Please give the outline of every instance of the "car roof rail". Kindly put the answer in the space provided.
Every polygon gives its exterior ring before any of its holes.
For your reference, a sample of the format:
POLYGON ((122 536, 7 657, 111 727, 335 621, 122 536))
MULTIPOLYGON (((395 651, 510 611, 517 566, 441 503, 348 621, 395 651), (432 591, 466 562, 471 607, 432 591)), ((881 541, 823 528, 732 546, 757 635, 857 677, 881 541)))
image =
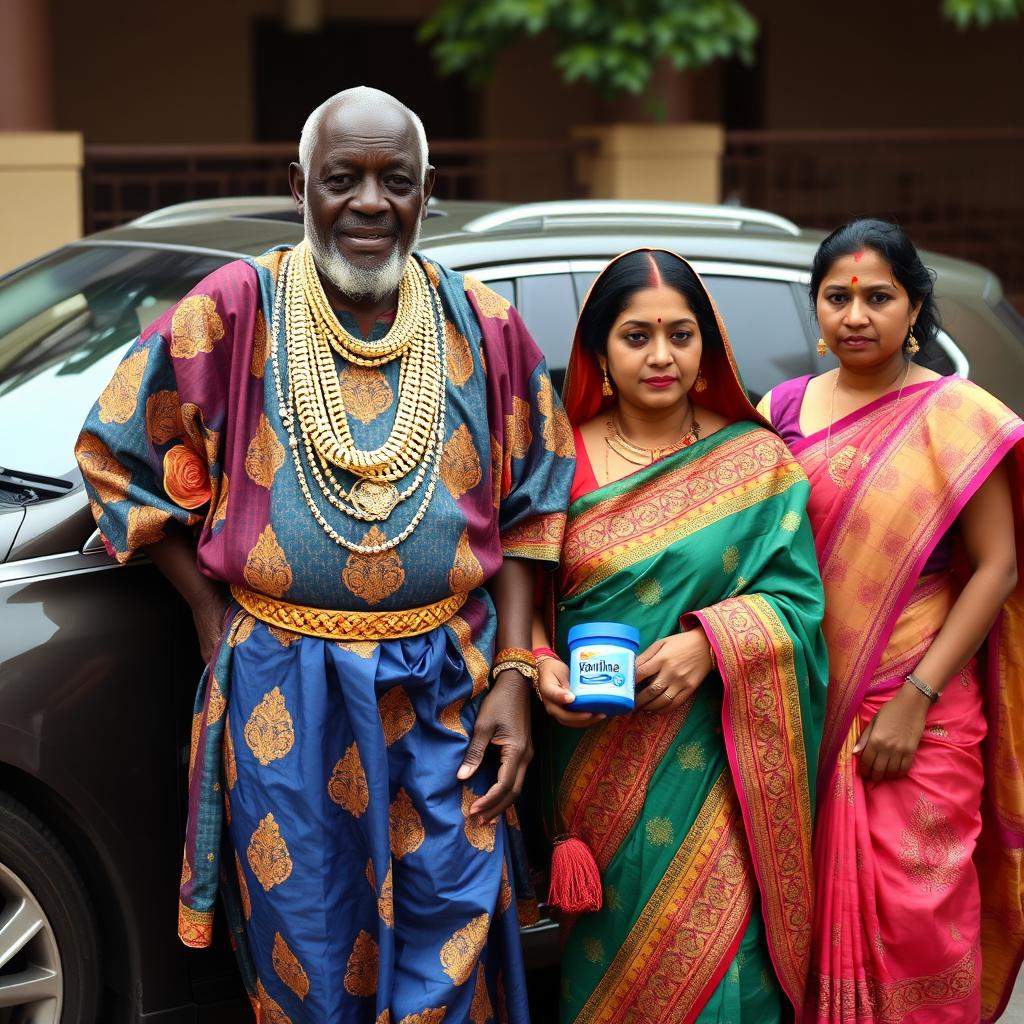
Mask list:
POLYGON ((739 206, 660 201, 614 200, 595 199, 540 202, 511 206, 479 217, 465 224, 464 230, 475 233, 517 229, 539 221, 542 228, 566 225, 584 225, 607 226, 613 221, 632 225, 639 223, 707 228, 715 227, 740 231, 748 230, 797 236, 802 232, 791 220, 769 212, 739 206))

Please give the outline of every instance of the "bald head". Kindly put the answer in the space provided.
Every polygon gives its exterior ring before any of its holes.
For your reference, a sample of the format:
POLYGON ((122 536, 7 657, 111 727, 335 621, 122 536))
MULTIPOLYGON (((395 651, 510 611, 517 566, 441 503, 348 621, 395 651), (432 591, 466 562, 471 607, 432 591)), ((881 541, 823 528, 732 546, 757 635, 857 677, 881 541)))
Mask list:
POLYGON ((353 120, 360 122, 375 118, 389 122, 404 120, 411 129, 416 144, 421 174, 425 173, 429 163, 428 145, 425 130, 421 120, 415 113, 391 95, 380 90, 360 85, 340 92, 321 103, 308 117, 301 132, 299 146, 299 165, 307 172, 323 123, 328 120, 353 120))

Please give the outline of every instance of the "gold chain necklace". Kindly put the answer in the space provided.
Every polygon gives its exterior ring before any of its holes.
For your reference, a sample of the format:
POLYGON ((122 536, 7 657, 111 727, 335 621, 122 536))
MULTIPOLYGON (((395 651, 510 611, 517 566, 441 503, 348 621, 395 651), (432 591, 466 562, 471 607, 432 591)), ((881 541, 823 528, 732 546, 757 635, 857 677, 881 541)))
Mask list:
MULTIPOLYGON (((308 296, 313 290, 308 279, 312 273, 322 296, 323 292, 305 241, 296 248, 297 271, 289 274, 286 289, 287 322, 286 341, 289 364, 289 380, 303 433, 323 461, 375 482, 377 495, 389 491, 385 485, 404 477, 423 463, 436 425, 444 379, 432 309, 433 293, 421 268, 411 260, 403 277, 406 290, 416 295, 415 310, 404 318, 411 326, 408 337, 395 342, 401 355, 396 416, 389 436, 375 450, 358 449, 350 431, 332 348, 338 351, 322 321, 311 314, 308 296)), ((381 365, 397 356, 379 357, 373 365, 381 365)))
POLYGON ((635 465, 650 465, 655 461, 691 445, 700 439, 700 428, 692 405, 690 428, 678 441, 663 447, 646 448, 633 444, 622 433, 615 415, 607 421, 608 431, 605 437, 606 447, 612 451, 625 461, 635 465))
MULTIPOLYGON (((837 486, 844 488, 848 487, 847 475, 858 453, 858 449, 849 444, 833 455, 831 449, 832 430, 835 417, 834 413, 835 399, 839 382, 839 371, 837 370, 831 395, 829 421, 825 443, 825 455, 829 476, 837 486)), ((907 365, 890 420, 894 419, 913 363, 908 360, 907 365)), ((888 387, 895 382, 895 378, 888 387)))
MULTIPOLYGON (((295 431, 296 422, 302 427, 302 422, 297 413, 292 367, 289 367, 289 387, 285 388, 280 366, 281 328, 284 318, 286 336, 291 330, 290 316, 285 311, 285 297, 291 282, 291 260, 293 253, 283 258, 279 272, 272 319, 271 340, 271 360, 280 418, 287 435, 297 480, 307 505, 316 522, 333 541, 350 552, 362 554, 377 554, 393 549, 413 533, 426 514, 439 478, 446 410, 446 379, 442 373, 439 413, 434 437, 431 476, 420 505, 409 524, 398 535, 378 544, 368 545, 350 541, 337 532, 329 523, 313 497, 303 466, 299 439, 295 431)), ((434 335, 437 340, 439 361, 443 368, 446 364, 446 346, 443 328, 436 330, 440 318, 439 299, 431 287, 429 294, 435 325, 434 335)), ((394 503, 384 515, 373 515, 360 508, 351 508, 333 501, 343 512, 361 520, 386 518, 394 503)), ((316 465, 309 439, 304 436, 303 443, 311 469, 324 490, 316 465)), ((353 487, 374 488, 376 481, 363 478, 353 487)))

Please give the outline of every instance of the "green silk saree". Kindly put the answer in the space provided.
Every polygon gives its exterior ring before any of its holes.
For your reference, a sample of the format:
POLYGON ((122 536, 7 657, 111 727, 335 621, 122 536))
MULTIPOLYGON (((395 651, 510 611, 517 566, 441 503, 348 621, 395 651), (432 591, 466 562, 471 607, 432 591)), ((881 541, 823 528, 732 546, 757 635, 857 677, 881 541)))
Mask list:
POLYGON ((640 712, 612 719, 584 731, 553 726, 554 829, 583 839, 595 856, 603 882, 603 908, 566 922, 561 1020, 642 1024, 700 1021, 765 1022, 790 1016, 787 1001, 799 1010, 805 993, 812 914, 811 839, 812 789, 825 695, 826 655, 819 628, 824 598, 805 509, 809 487, 801 469, 777 436, 749 422, 738 422, 659 462, 578 498, 570 507, 554 607, 555 647, 566 658, 568 629, 579 623, 601 620, 632 624, 641 632, 641 648, 699 621, 716 649, 718 667, 687 702, 667 712, 640 712))

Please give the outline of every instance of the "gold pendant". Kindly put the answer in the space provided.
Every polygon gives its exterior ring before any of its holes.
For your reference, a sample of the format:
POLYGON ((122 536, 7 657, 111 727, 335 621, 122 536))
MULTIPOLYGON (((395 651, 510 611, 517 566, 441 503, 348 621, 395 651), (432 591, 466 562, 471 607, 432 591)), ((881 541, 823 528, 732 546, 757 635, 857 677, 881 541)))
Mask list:
POLYGON ((363 479, 356 482, 349 491, 349 499, 355 508, 371 519, 380 521, 388 518, 398 502, 398 490, 391 482, 363 479))

